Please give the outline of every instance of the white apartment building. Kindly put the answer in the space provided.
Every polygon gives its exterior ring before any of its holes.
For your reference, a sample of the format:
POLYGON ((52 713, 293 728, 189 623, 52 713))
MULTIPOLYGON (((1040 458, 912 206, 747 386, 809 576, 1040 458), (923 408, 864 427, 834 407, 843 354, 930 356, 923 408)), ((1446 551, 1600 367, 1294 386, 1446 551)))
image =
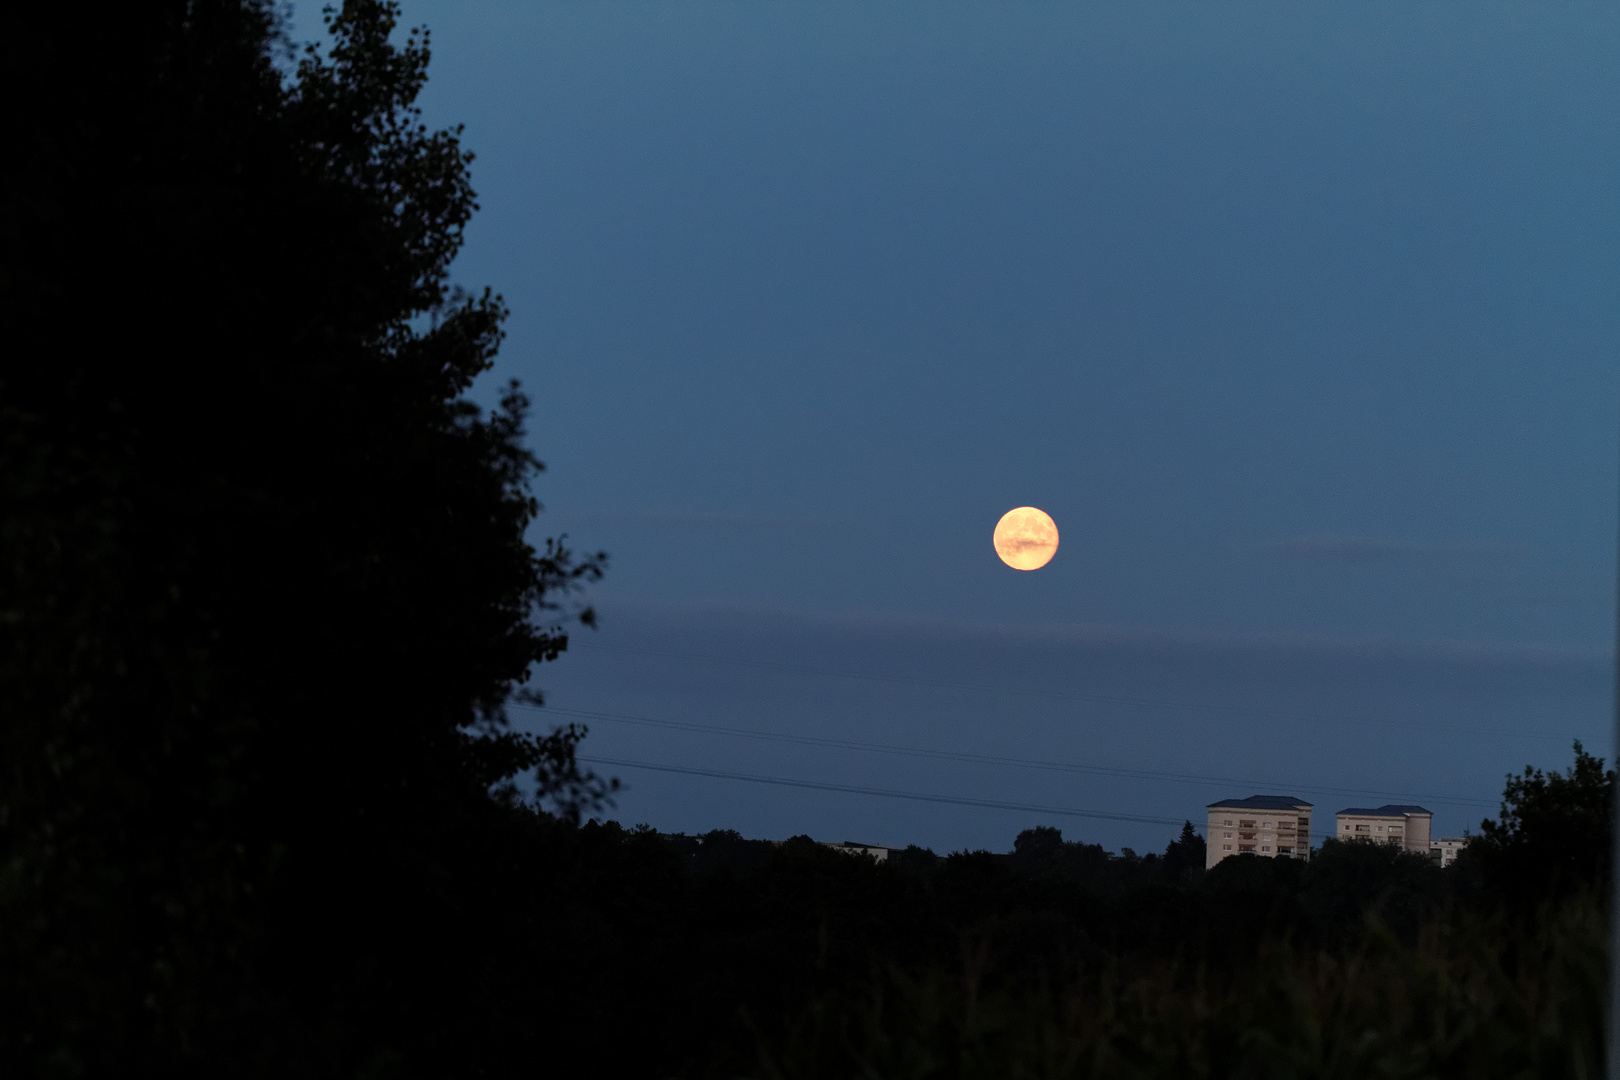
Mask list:
POLYGON ((841 843, 822 841, 821 846, 848 853, 872 856, 877 862, 885 862, 893 849, 879 845, 847 841, 841 843))
POLYGON ((1247 798, 1224 800, 1209 804, 1206 834, 1206 868, 1212 867, 1223 858, 1240 854, 1254 854, 1261 857, 1309 859, 1312 804, 1290 796, 1255 795, 1247 798))
POLYGON ((1438 860, 1442 868, 1452 865, 1461 851, 1469 842, 1471 837, 1465 837, 1438 838, 1431 841, 1430 856, 1438 860))
POLYGON ((1360 839, 1400 846, 1403 850, 1428 856, 1432 853, 1430 840, 1432 813, 1421 806, 1401 804, 1389 804, 1376 808, 1348 808, 1337 813, 1335 835, 1340 840, 1360 839))

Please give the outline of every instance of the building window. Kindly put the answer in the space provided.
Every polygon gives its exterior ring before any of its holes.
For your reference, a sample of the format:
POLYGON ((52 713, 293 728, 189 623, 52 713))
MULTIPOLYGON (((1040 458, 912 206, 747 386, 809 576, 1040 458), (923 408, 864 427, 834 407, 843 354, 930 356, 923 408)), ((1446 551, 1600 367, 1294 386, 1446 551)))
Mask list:
POLYGON ((1355 832, 1366 832, 1370 831, 1368 825, 1362 824, 1355 825, 1355 832))
POLYGON ((1261 852, 1270 852, 1271 848, 1268 844, 1261 847, 1261 852))
POLYGON ((1256 827, 1256 823, 1254 820, 1240 820, 1239 825, 1240 828, 1247 828, 1251 829, 1256 827))
POLYGON ((1293 852, 1293 848, 1289 846, 1279 846, 1276 852, 1280 855, 1291 855, 1293 852))
POLYGON ((1222 835, 1224 839, 1231 839, 1233 834, 1230 832, 1226 832, 1222 835))
POLYGON ((1239 852, 1254 852, 1255 844, 1245 844, 1239 843, 1239 852))
POLYGON ((1262 828, 1266 830, 1273 830, 1273 822, 1267 821, 1262 823, 1262 828))
POLYGON ((1224 844, 1221 849, 1225 851, 1230 851, 1232 848, 1232 844, 1224 844))
POLYGON ((1223 821, 1224 826, 1228 826, 1229 827, 1233 825, 1233 820, 1227 819, 1223 821))

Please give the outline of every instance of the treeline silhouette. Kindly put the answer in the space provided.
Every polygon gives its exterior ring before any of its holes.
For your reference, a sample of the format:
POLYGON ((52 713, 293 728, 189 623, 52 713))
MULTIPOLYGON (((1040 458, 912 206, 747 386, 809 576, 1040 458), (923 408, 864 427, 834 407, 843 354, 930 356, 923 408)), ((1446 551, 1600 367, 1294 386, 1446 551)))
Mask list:
POLYGON ((1453 869, 1377 846, 1329 843, 1308 863, 1234 858, 1205 873, 1202 843, 1190 825, 1160 853, 1114 855, 1041 827, 1017 835, 1011 853, 902 851, 882 864, 798 838, 775 844, 723 832, 675 837, 601 821, 613 785, 578 766, 578 727, 530 738, 506 726, 503 704, 568 645, 567 620, 592 621, 574 591, 602 574, 604 559, 524 539, 537 512, 519 388, 486 413, 465 397, 498 348, 505 310, 498 296, 458 292, 448 274, 475 202, 458 133, 426 130, 413 110, 429 62, 425 35, 395 40, 395 7, 351 0, 329 19, 330 48, 295 55, 274 4, 245 0, 94 1, 12 10, 3 42, 13 167, 0 173, 0 289, 8 335, 0 398, 0 1075, 21 1077, 184 1076, 1592 1076, 1600 1059, 1608 830, 1614 775, 1579 748, 1569 772, 1511 777, 1502 811, 1453 869))
POLYGON ((1043 826, 1019 833, 1009 854, 904 850, 881 862, 800 837, 774 843, 719 830, 696 838, 592 821, 579 828, 535 815, 533 848, 549 884, 544 906, 581 931, 547 968, 578 973, 551 1005, 567 1030, 593 1033, 570 1068, 603 1067, 624 1076, 1176 1076, 1329 1075, 1582 1076, 1602 1060, 1605 846, 1614 775, 1578 746, 1568 774, 1530 772, 1509 782, 1505 811, 1451 868, 1380 843, 1327 840, 1308 862, 1239 855, 1204 871, 1204 845, 1189 823, 1161 855, 1112 854, 1043 826))
POLYGON ((483 970, 499 952, 480 911, 500 889, 505 816, 490 789, 526 771, 566 810, 606 790, 573 764, 574 731, 527 739, 504 726, 500 706, 533 667, 565 649, 570 589, 599 575, 602 560, 526 543, 536 463, 523 444, 524 396, 513 386, 490 414, 464 397, 499 345, 504 309, 498 297, 457 293, 448 271, 475 203, 456 133, 425 130, 412 108, 428 63, 425 37, 392 44, 393 7, 351 2, 331 22, 331 50, 295 56, 270 0, 95 1, 8 9, 0 74, 8 107, 8 167, 0 173, 0 287, 7 336, 0 383, 0 1073, 11 1076, 445 1073, 519 1006, 487 991, 483 970))

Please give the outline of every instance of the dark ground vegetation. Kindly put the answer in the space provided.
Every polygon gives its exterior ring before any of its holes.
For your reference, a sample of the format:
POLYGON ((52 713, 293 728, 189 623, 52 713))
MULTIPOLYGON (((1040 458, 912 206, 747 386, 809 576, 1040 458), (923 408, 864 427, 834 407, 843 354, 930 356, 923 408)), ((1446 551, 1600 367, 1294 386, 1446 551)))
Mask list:
POLYGON ((249 0, 160 0, 139 4, 26 5, 10 12, 3 42, 10 166, 0 177, 0 292, 7 337, 0 382, 0 1076, 1552 1077, 1597 1075, 1604 990, 1604 889, 1613 773, 1579 751, 1569 773, 1511 777, 1502 814, 1452 870, 1375 846, 1328 843, 1310 864, 1236 858, 1205 874, 1201 841, 1188 829, 1161 854, 1115 856, 1043 828, 1019 834, 1011 854, 904 852, 882 865, 795 838, 777 846, 724 832, 677 838, 592 820, 611 787, 574 764, 575 729, 529 739, 505 726, 502 706, 536 666, 567 648, 566 620, 591 618, 570 597, 604 562, 524 540, 535 514, 521 392, 486 414, 463 397, 500 342, 501 300, 452 290, 448 271, 475 203, 457 133, 423 130, 410 107, 426 76, 426 39, 396 36, 392 8, 367 0, 344 5, 327 54, 293 56, 271 6, 249 0))
POLYGON ((1115 855, 1041 827, 1019 834, 1012 853, 904 851, 882 864, 798 838, 774 845, 723 831, 688 838, 592 822, 579 829, 535 821, 568 870, 548 902, 585 908, 593 929, 573 962, 590 969, 599 989, 564 1002, 579 1030, 606 1031, 628 1012, 655 1037, 625 1074, 807 1077, 1590 1076, 1602 1059, 1602 1011, 1605 991, 1604 846, 1613 775, 1579 749, 1571 772, 1510 779, 1504 813, 1453 868, 1375 843, 1326 841, 1309 863, 1240 856, 1204 872, 1202 842, 1188 826, 1162 855, 1115 855), (1540 842, 1583 816, 1589 825, 1577 845, 1540 842))

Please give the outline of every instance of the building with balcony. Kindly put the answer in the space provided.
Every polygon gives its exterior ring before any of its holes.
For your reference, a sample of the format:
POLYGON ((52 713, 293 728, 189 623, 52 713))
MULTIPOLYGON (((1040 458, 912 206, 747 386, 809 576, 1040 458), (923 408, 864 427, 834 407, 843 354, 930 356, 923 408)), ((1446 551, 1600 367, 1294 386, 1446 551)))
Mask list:
POLYGON ((1312 804, 1291 796, 1257 795, 1241 799, 1222 800, 1209 804, 1206 837, 1206 868, 1212 867, 1223 858, 1240 854, 1253 854, 1261 857, 1306 859, 1310 857, 1311 818, 1312 804))
POLYGON ((1405 851, 1429 856, 1431 851, 1431 833, 1432 813, 1421 806, 1402 804, 1387 804, 1377 808, 1348 808, 1337 813, 1335 835, 1338 840, 1365 840, 1399 846, 1405 851))
POLYGON ((1462 850, 1472 838, 1464 835, 1463 837, 1438 838, 1431 841, 1430 852, 1431 858, 1439 862, 1442 868, 1448 867, 1454 863, 1462 850))

